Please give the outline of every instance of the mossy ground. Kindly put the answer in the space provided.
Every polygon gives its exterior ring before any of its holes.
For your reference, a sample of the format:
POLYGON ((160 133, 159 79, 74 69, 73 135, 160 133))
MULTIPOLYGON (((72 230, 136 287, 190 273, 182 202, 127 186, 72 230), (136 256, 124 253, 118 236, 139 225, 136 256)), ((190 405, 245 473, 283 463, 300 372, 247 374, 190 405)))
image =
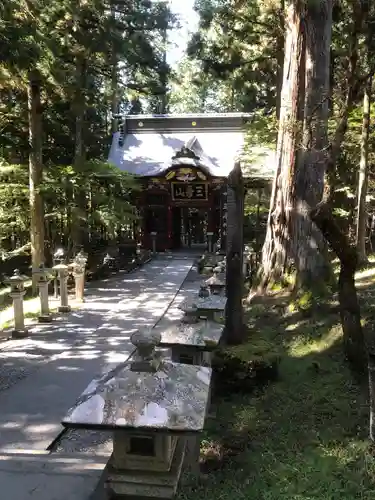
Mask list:
MULTIPOLYGON (((291 310, 285 298, 269 298, 261 304, 250 306, 248 317, 250 332, 248 342, 237 349, 243 359, 280 357, 279 379, 249 394, 222 393, 215 403, 202 441, 201 454, 203 477, 194 487, 183 487, 179 495, 180 500, 239 500, 243 499, 266 500, 371 500, 375 498, 375 455, 368 438, 368 400, 366 387, 355 380, 343 356, 341 327, 334 299, 320 311, 315 309, 309 317, 302 311, 291 310)), ((373 331, 375 308, 375 267, 358 272, 357 281, 364 323, 369 331, 373 331)))

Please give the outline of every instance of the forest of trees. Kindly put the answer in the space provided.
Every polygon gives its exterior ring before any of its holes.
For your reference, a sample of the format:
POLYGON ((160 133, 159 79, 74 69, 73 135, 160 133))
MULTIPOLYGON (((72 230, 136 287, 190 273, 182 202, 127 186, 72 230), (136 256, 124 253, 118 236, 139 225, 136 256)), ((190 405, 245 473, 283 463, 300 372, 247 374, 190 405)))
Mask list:
POLYGON ((1 47, 0 80, 0 184, 1 197, 0 218, 0 246, 3 256, 19 248, 32 248, 34 266, 48 258, 56 245, 62 244, 70 251, 89 242, 112 239, 129 228, 136 214, 133 204, 135 185, 133 180, 105 162, 113 130, 117 127, 116 116, 119 112, 139 112, 141 100, 144 112, 159 112, 165 104, 166 87, 169 71, 165 61, 165 32, 174 22, 165 3, 143 0, 119 1, 46 1, 10 0, 0 3, 0 43, 1 47))
POLYGON ((169 11, 168 3, 145 0, 49 1, 9 0, 0 4, 0 40, 2 51, 0 70, 0 185, 2 201, 0 211, 0 245, 3 255, 31 243, 34 264, 39 264, 59 242, 71 250, 102 239, 110 240, 126 233, 137 213, 134 204, 136 188, 134 181, 105 162, 112 131, 117 130, 117 113, 240 111, 255 113, 248 138, 277 143, 276 173, 262 264, 264 284, 283 277, 294 266, 301 282, 308 284, 315 275, 326 277, 326 242, 308 214, 324 198, 348 242, 356 242, 360 261, 365 262, 371 240, 368 229, 372 209, 374 142, 371 131, 374 8, 369 2, 343 0, 339 2, 252 0, 197 0, 195 6, 200 18, 198 31, 191 36, 186 54, 174 69, 167 66, 166 59, 166 33, 179 23, 169 11))

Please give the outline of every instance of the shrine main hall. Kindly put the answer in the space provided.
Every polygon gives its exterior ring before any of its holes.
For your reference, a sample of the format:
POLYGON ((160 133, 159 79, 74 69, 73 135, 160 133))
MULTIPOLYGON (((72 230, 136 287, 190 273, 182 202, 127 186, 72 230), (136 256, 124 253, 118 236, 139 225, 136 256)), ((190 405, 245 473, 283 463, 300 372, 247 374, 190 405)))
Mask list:
MULTIPOLYGON (((228 176, 234 166, 236 159, 241 159, 241 163, 246 162, 244 150, 246 127, 251 119, 251 114, 233 113, 220 114, 150 115, 129 115, 125 117, 119 132, 114 134, 108 161, 140 180, 141 188, 136 204, 140 215, 140 235, 142 246, 146 248, 152 248, 152 238, 156 239, 156 251, 174 250, 186 247, 202 247, 207 245, 208 238, 219 247, 224 248, 226 239, 226 188, 228 176)), ((252 184, 269 182, 272 177, 270 163, 271 157, 261 161, 262 166, 252 177, 252 184)), ((247 167, 244 171, 246 177, 247 167)))

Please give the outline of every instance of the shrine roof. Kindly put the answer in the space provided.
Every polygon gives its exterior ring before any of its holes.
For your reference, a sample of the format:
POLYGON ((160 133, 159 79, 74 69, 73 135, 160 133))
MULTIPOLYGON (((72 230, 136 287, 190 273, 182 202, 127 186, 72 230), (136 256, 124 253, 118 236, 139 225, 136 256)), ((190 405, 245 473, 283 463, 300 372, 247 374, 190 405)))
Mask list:
MULTIPOLYGON (((114 134, 108 160, 122 170, 134 175, 145 176, 157 176, 162 174, 170 168, 177 165, 182 165, 200 167, 214 177, 227 177, 232 169, 236 160, 243 157, 245 132, 245 124, 251 120, 252 115, 241 113, 215 114, 154 115, 131 115, 126 117, 123 126, 123 130, 114 134), (188 150, 189 155, 180 155, 184 148, 188 150)), ((244 166, 244 175, 248 178, 248 172, 252 173, 249 177, 272 178, 274 169, 273 162, 273 152, 271 158, 270 151, 266 149, 265 153, 261 152, 255 166, 253 158, 249 167, 244 166)))

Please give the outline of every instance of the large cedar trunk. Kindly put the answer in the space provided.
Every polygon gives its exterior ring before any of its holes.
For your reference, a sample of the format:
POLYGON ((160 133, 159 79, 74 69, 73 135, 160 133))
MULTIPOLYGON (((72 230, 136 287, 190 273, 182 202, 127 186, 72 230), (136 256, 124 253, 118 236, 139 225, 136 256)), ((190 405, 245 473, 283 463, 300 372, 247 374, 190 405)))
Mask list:
MULTIPOLYGON (((30 221, 31 254, 32 268, 37 268, 44 263, 44 215, 43 200, 41 190, 43 172, 42 155, 42 119, 40 89, 40 76, 38 71, 30 71, 29 75, 28 90, 29 139, 29 187, 30 221)), ((37 288, 34 286, 34 293, 37 288)))
POLYGON ((290 252, 290 242, 291 220, 293 213, 293 193, 294 189, 293 182, 298 159, 298 145, 301 136, 299 124, 301 119, 301 104, 300 97, 304 82, 300 80, 303 75, 304 53, 304 39, 302 23, 294 1, 287 6, 285 13, 286 34, 282 92, 276 158, 276 170, 271 197, 266 237, 263 249, 262 260, 262 265, 265 281, 264 285, 272 278, 279 279, 285 271, 288 263, 290 252))
MULTIPOLYGON (((81 171, 85 162, 86 156, 84 136, 85 126, 85 113, 86 109, 85 100, 85 94, 87 70, 87 64, 82 54, 78 54, 76 60, 76 86, 74 102, 75 124, 75 139, 74 168, 77 173, 81 171)), ((85 245, 88 233, 86 220, 87 210, 87 205, 86 200, 87 196, 85 186, 73 186, 73 202, 75 206, 75 213, 72 231, 72 236, 73 252, 76 252, 80 247, 85 245)))
POLYGON ((277 49, 276 56, 277 61, 276 92, 276 114, 278 120, 280 118, 281 98, 283 79, 284 50, 285 30, 284 15, 285 17, 285 1, 281 0, 279 9, 280 21, 281 24, 278 31, 276 45, 277 49))
POLYGON ((359 169, 358 186, 357 217, 357 226, 356 241, 359 263, 366 263, 367 259, 366 250, 366 222, 367 218, 366 201, 368 178, 368 161, 370 117, 371 89, 372 89, 372 77, 370 77, 366 84, 364 96, 363 107, 362 135, 361 140, 361 153, 359 169))
POLYGON ((330 0, 323 2, 315 3, 301 14, 302 6, 297 2, 291 2, 286 9, 286 32, 284 71, 276 162, 277 168, 273 186, 266 238, 262 256, 263 286, 271 281, 280 279, 293 263, 297 271, 299 284, 310 283, 317 277, 325 277, 326 265, 324 241, 320 232, 312 222, 308 215, 310 205, 314 206, 322 199, 326 158, 329 82, 329 66, 331 31, 331 15, 332 5, 330 0))

